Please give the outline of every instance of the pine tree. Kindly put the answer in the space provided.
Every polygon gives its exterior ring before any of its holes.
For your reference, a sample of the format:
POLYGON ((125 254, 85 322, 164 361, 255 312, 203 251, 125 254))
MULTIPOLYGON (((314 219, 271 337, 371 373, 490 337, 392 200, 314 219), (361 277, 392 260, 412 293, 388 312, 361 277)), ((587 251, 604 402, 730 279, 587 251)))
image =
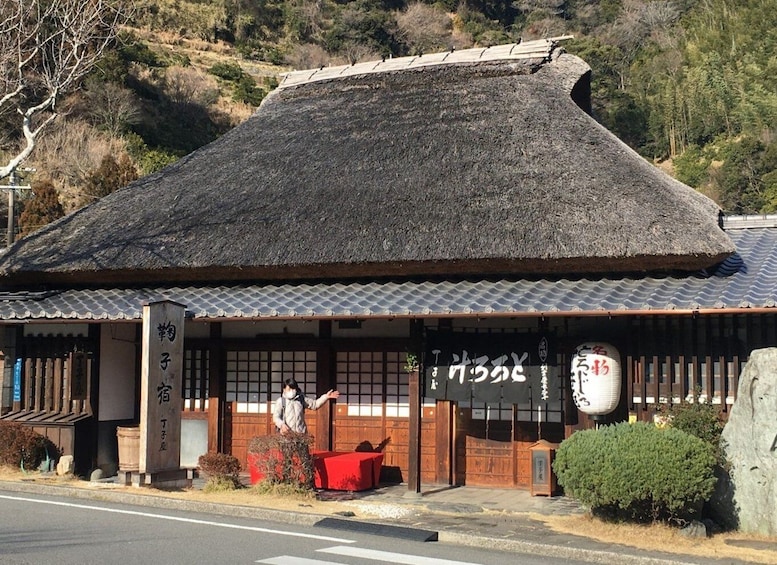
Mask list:
POLYGON ((26 203, 19 219, 19 226, 21 235, 25 236, 65 215, 65 211, 59 200, 58 193, 53 184, 49 181, 39 181, 33 183, 31 187, 33 195, 26 203))
POLYGON ((137 170, 131 160, 126 154, 122 154, 118 161, 110 154, 106 154, 103 158, 99 167, 87 175, 85 185, 82 192, 81 205, 87 205, 125 186, 138 178, 137 170))

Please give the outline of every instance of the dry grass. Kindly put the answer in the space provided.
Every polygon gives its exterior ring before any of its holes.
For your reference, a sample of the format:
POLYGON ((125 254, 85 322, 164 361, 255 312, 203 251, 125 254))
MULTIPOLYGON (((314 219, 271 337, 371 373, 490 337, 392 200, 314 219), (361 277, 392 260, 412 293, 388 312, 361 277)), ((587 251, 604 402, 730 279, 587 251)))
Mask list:
MULTIPOLYGON (((732 559, 770 565, 777 565, 777 539, 739 533, 721 533, 706 539, 689 539, 679 534, 677 530, 663 525, 642 525, 609 523, 586 515, 561 516, 532 514, 531 518, 543 523, 553 531, 591 538, 605 543, 625 545, 646 550, 691 555, 709 559, 732 559)), ((140 489, 136 487, 111 487, 111 491, 117 491, 185 500, 258 507, 329 516, 353 508, 335 501, 321 501, 308 494, 297 494, 284 491, 275 493, 256 488, 214 492, 208 493, 195 489, 176 490, 140 489)), ((0 481, 27 481, 42 484, 54 484, 88 488, 95 488, 91 483, 71 477, 45 476, 38 473, 25 474, 17 470, 0 467, 0 481)))
POLYGON ((243 70, 259 81, 263 78, 276 76, 291 69, 276 66, 266 62, 245 60, 241 58, 235 49, 230 45, 220 41, 214 43, 184 38, 169 32, 150 31, 138 28, 128 28, 139 38, 148 44, 149 48, 159 53, 165 54, 170 52, 189 57, 192 67, 205 71, 216 63, 226 62, 239 64, 243 70))
MULTIPOLYGON (((346 508, 337 503, 316 500, 311 493, 295 493, 287 491, 271 492, 257 488, 247 488, 236 490, 226 490, 208 493, 198 489, 174 489, 168 490, 149 488, 125 487, 112 484, 109 489, 113 492, 124 492, 137 495, 156 496, 182 500, 217 503, 304 512, 325 515, 331 515, 346 508)), ((94 484, 72 476, 43 475, 37 472, 24 473, 16 469, 0 466, 0 481, 20 481, 48 485, 56 485, 81 488, 92 490, 99 487, 94 484)))
POLYGON ((706 539, 693 539, 685 537, 676 529, 661 524, 642 525, 615 523, 609 523, 587 515, 565 516, 544 516, 532 515, 535 519, 544 523, 554 531, 582 536, 608 543, 620 544, 642 549, 692 555, 712 559, 734 559, 765 564, 777 564, 777 539, 738 533, 721 533, 706 539), (745 548, 739 544, 771 546, 774 550, 745 548))

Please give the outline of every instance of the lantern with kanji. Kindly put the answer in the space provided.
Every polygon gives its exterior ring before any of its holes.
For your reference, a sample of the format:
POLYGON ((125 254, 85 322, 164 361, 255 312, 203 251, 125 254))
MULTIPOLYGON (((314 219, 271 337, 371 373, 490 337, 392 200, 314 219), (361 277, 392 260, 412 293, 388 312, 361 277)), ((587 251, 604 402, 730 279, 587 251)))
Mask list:
POLYGON ((599 342, 588 342, 580 345, 575 349, 571 365, 571 384, 573 400, 580 411, 595 417, 602 416, 611 412, 618 406, 620 398, 621 382, 620 354, 611 344, 599 342))

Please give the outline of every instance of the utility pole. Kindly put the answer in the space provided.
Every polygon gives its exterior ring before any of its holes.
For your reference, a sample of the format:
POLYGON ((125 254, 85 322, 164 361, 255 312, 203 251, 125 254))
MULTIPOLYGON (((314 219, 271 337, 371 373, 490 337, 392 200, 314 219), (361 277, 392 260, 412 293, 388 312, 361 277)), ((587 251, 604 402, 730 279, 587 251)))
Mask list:
MULTIPOLYGON (((20 186, 16 184, 18 180, 16 170, 13 170, 9 176, 9 185, 0 185, 0 189, 8 191, 8 210, 7 233, 7 242, 6 246, 9 247, 13 244, 15 235, 15 198, 17 190, 28 190, 32 187, 28 185, 20 186)), ((29 168, 25 168, 24 171, 29 172, 35 171, 35 169, 29 168)))

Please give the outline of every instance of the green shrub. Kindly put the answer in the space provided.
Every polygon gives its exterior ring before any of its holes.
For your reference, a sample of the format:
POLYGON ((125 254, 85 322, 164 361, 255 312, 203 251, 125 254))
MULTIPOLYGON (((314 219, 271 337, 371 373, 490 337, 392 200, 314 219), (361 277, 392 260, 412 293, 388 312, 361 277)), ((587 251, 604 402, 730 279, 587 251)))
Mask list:
POLYGON ((713 471, 715 464, 714 449, 707 443, 678 429, 670 428, 660 429, 651 424, 639 422, 634 424, 622 423, 597 429, 577 432, 560 444, 553 466, 559 483, 568 495, 589 506, 594 513, 640 521, 666 520, 679 522, 696 516, 713 491, 715 483, 713 471))
POLYGON ((207 453, 199 457, 198 463, 201 470, 208 475, 208 481, 205 486, 205 491, 218 490, 233 489, 237 488, 241 485, 240 478, 241 465, 238 459, 234 456, 222 453, 207 453))
POLYGON ((48 438, 34 431, 32 427, 13 422, 0 422, 0 465, 4 465, 16 467, 21 467, 26 470, 37 469, 47 456, 52 459, 58 459, 60 451, 48 438))
POLYGON ((717 460, 722 463, 723 458, 720 447, 720 440, 724 425, 717 407, 709 402, 701 402, 697 399, 694 403, 686 402, 673 405, 662 412, 667 416, 670 427, 685 432, 702 440, 712 446, 717 460))
POLYGON ((251 441, 248 448, 249 458, 253 458, 264 478, 263 481, 272 484, 286 484, 304 489, 312 489, 314 481, 314 468, 310 448, 314 438, 307 434, 300 434, 291 432, 283 435, 279 434, 254 437, 251 441))
POLYGON ((246 74, 236 81, 235 88, 233 95, 233 100, 255 106, 259 106, 265 95, 265 91, 257 86, 255 79, 251 76, 246 74))
POLYGON ((701 148, 696 145, 691 145, 686 148, 684 152, 674 157, 673 161, 675 168, 676 178, 682 182, 692 187, 697 188, 701 187, 706 181, 709 175, 709 170, 712 160, 709 156, 705 155, 701 148))
POLYGON ((237 63, 219 62, 210 67, 208 71, 211 74, 228 81, 238 81, 244 74, 242 69, 237 63))
POLYGON ((141 63, 151 67, 162 67, 166 65, 152 49, 144 42, 136 38, 128 38, 129 40, 120 47, 119 51, 122 58, 126 61, 141 63))
POLYGON ((127 143, 127 150, 137 165, 141 172, 141 176, 151 174, 179 160, 182 156, 170 151, 159 148, 152 149, 148 147, 142 138, 137 134, 133 132, 127 132, 123 136, 127 143))

